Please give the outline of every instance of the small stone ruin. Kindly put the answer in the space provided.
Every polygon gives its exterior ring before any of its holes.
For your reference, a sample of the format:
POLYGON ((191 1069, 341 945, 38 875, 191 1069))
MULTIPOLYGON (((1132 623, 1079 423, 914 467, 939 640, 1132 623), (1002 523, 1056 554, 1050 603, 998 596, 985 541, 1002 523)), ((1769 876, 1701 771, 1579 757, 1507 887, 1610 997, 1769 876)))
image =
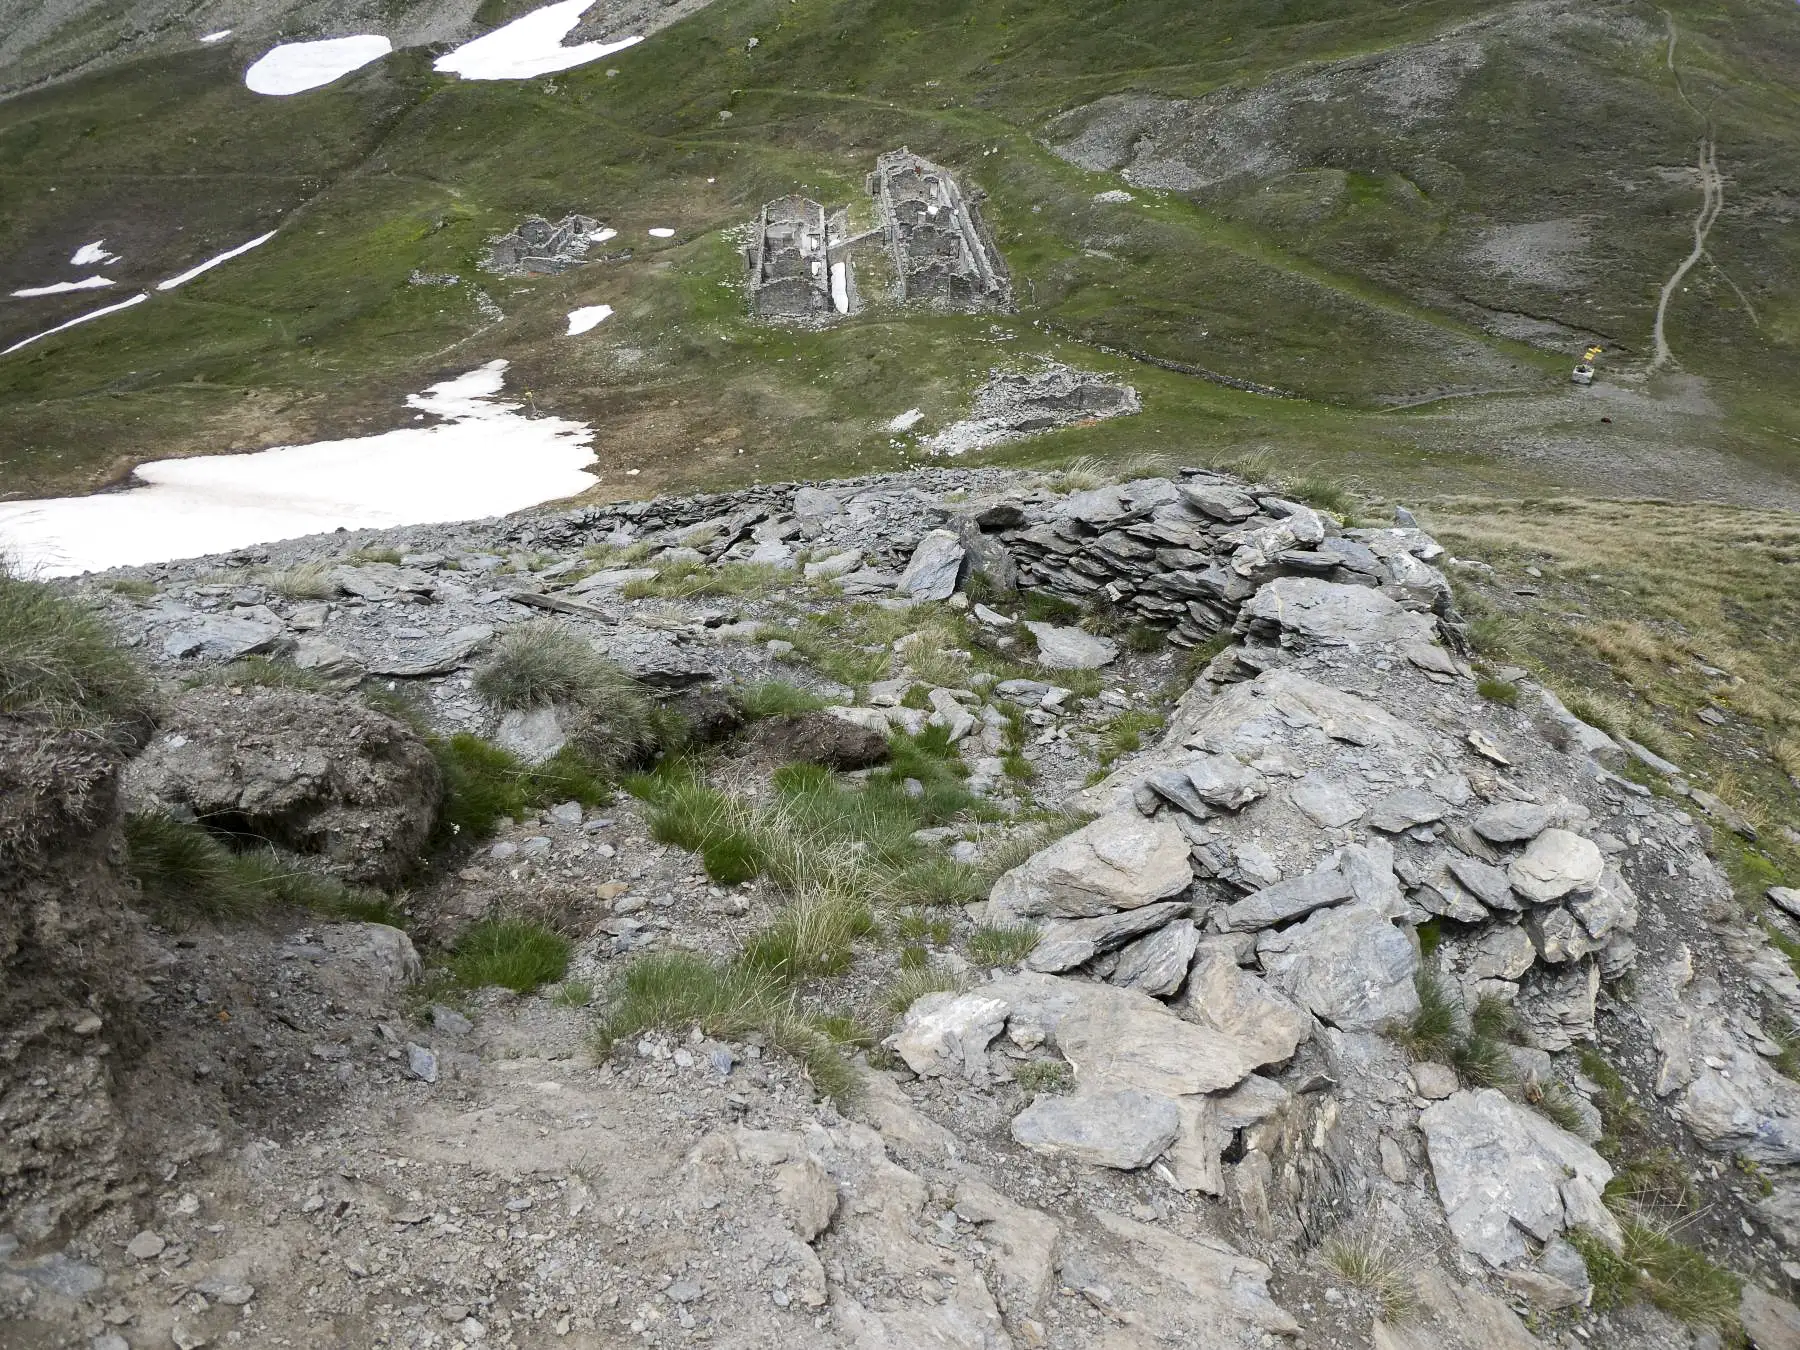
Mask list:
POLYGON ((483 269, 506 275, 555 274, 565 272, 585 262, 588 250, 602 227, 601 222, 583 215, 573 214, 553 224, 543 217, 529 216, 515 231, 492 241, 483 269))
POLYGON ((1003 261, 973 203, 965 197, 951 172, 902 148, 882 154, 866 184, 878 207, 897 274, 901 300, 946 308, 975 311, 1001 309, 1010 305, 1011 291, 1003 261))
POLYGON ((1004 262, 972 199, 965 196, 953 173, 902 148, 882 154, 866 182, 878 220, 874 228, 851 234, 847 207, 830 208, 807 197, 792 195, 769 202, 762 209, 746 251, 752 312, 766 319, 825 321, 859 308, 854 259, 861 246, 884 247, 894 272, 893 296, 898 302, 960 312, 996 311, 1011 307, 1011 288, 1004 262))

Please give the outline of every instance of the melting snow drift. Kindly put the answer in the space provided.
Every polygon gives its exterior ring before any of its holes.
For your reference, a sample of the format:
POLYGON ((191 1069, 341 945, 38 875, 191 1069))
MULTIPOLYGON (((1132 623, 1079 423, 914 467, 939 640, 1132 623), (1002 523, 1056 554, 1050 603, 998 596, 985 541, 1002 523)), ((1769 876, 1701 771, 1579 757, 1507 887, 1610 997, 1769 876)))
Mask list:
POLYGON ((119 261, 119 256, 106 250, 102 239, 81 246, 70 259, 70 264, 77 267, 99 265, 119 261))
POLYGON ((159 282, 155 288, 159 291, 167 291, 178 287, 219 265, 251 250, 273 238, 277 231, 270 231, 243 244, 219 254, 176 276, 159 282))
POLYGON ((590 429, 582 423, 554 417, 523 418, 516 402, 497 401, 508 362, 497 360, 407 398, 408 406, 446 419, 434 426, 404 428, 373 436, 270 449, 254 453, 167 460, 140 465, 135 474, 147 487, 83 497, 0 503, 0 550, 10 555, 27 575, 60 575, 195 556, 339 528, 356 529, 490 517, 580 492, 594 485, 590 429))
POLYGON ((610 305, 599 305, 579 308, 568 313, 568 335, 577 335, 586 333, 611 316, 614 311, 610 305))
POLYGON ((211 44, 221 41, 230 35, 235 30, 225 29, 202 35, 198 40, 204 44, 211 44))
POLYGON ((674 236, 676 230, 666 227, 653 227, 648 230, 649 235, 656 238, 669 238, 674 236))
POLYGON ((86 277, 78 281, 59 282, 43 286, 19 289, 10 294, 15 298, 31 298, 84 290, 109 287, 114 284, 110 279, 98 275, 86 277))
POLYGON ((122 302, 85 313, 49 329, 26 338, 0 351, 0 356, 8 355, 53 334, 132 307, 148 299, 148 292, 142 292, 122 302))
POLYGON ((244 83, 253 92, 275 96, 288 96, 323 86, 392 52, 392 44, 386 36, 362 35, 275 46, 247 69, 244 83))
POLYGON ((470 80, 522 80, 577 67, 638 43, 642 37, 632 36, 611 43, 591 42, 565 48, 561 40, 576 27, 594 0, 561 0, 530 13, 457 48, 435 61, 434 69, 441 73, 453 73, 470 80))

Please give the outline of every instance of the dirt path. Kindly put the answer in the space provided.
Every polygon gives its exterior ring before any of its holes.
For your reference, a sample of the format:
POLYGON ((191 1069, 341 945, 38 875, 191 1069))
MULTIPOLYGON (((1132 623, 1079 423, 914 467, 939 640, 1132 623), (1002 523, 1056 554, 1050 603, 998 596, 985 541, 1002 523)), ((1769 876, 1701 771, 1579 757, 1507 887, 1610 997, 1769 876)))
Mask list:
POLYGON ((1675 58, 1678 33, 1671 15, 1663 11, 1669 27, 1666 63, 1675 80, 1677 90, 1684 104, 1706 124, 1707 130, 1701 141, 1697 166, 1704 198, 1693 224, 1694 243, 1691 250, 1665 282, 1660 291, 1653 325, 1653 356, 1648 369, 1652 374, 1674 358, 1666 337, 1666 314, 1670 299, 1687 274, 1706 254, 1707 237, 1723 208, 1723 181, 1716 162, 1716 147, 1709 119, 1691 101, 1681 81, 1675 58))

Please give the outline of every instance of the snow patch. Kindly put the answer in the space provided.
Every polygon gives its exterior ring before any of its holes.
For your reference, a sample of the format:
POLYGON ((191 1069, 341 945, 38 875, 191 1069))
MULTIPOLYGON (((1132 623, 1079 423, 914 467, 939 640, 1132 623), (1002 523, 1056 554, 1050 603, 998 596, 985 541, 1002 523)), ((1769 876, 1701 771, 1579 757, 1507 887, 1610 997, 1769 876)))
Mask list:
POLYGON ((568 335, 572 336, 589 332, 614 313, 612 306, 603 304, 579 308, 568 313, 568 335))
POLYGON ((1117 204, 1130 202, 1134 200, 1133 193, 1120 189, 1110 189, 1095 194, 1092 199, 1095 203, 1110 203, 1117 204))
POLYGON ((77 267, 99 265, 120 261, 119 255, 106 251, 103 239, 81 246, 70 259, 70 264, 77 267))
POLYGON ((453 50, 434 63, 434 69, 442 73, 455 73, 468 80, 522 80, 573 68, 634 45, 643 39, 635 35, 613 42, 589 42, 570 47, 562 46, 562 39, 575 28, 594 0, 561 0, 525 15, 453 50))
POLYGON ((59 282, 44 286, 19 289, 10 294, 15 298, 30 298, 93 289, 105 288, 115 284, 109 279, 98 275, 86 277, 78 281, 59 282))
POLYGON ((51 335, 134 306, 149 298, 148 293, 144 291, 122 302, 85 313, 52 328, 26 338, 0 351, 0 356, 8 355, 51 335))
POLYGON ((610 227, 603 227, 589 234, 589 240, 594 243, 604 243, 617 236, 619 231, 610 227))
POLYGON ((29 574, 53 576, 195 556, 336 529, 357 529, 491 517, 578 493, 594 486, 592 432, 584 423, 553 417, 523 417, 518 403, 498 400, 508 362, 498 359, 407 398, 409 407, 445 419, 431 426, 410 426, 373 436, 275 448, 248 454, 174 459, 140 465, 134 477, 149 486, 83 497, 0 503, 0 546, 29 574))
POLYGON ((909 431, 924 419, 924 415, 921 409, 913 408, 891 419, 887 424, 887 430, 896 433, 901 433, 909 431))
POLYGON ((846 315, 849 311, 849 301, 847 271, 847 265, 843 261, 831 264, 831 276, 830 287, 833 306, 837 313, 846 315))
POLYGON ((261 245, 274 237, 276 231, 270 231, 243 244, 219 254, 176 276, 157 283, 156 290, 161 291, 172 290, 225 262, 237 257, 261 245))
POLYGON ((245 84, 251 91, 270 96, 288 96, 323 86, 393 52, 392 42, 385 36, 360 35, 275 46, 245 72, 245 84))
POLYGON ((230 36, 234 30, 226 29, 203 35, 198 40, 203 44, 214 44, 230 36))
POLYGON ((676 233, 674 229, 666 227, 652 227, 647 232, 651 237, 660 238, 668 238, 673 237, 676 233))

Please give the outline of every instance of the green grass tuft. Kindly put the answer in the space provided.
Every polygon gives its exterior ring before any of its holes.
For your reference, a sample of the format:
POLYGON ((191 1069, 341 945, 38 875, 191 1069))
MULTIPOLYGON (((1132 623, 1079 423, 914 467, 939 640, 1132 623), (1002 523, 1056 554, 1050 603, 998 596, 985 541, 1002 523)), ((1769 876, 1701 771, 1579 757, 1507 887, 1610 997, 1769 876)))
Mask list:
POLYGON ((1477 692, 1481 697, 1508 707, 1516 706, 1520 694, 1517 684, 1489 677, 1483 677, 1477 681, 1477 692))
POLYGON ((1651 1223, 1627 1216, 1620 1221, 1625 1243, 1623 1253, 1614 1253, 1593 1234, 1576 1230, 1569 1239, 1582 1255, 1594 1288, 1592 1305, 1597 1312, 1619 1307, 1641 1298, 1688 1325, 1730 1332, 1738 1328, 1737 1313, 1743 1281, 1695 1248, 1680 1241, 1673 1226, 1651 1223))
POLYGON ((1394 1252, 1383 1235, 1371 1228, 1339 1229, 1322 1245, 1322 1254, 1327 1265, 1349 1284, 1370 1294, 1379 1305, 1382 1317, 1389 1322, 1403 1322, 1416 1308, 1416 1299, 1411 1278, 1405 1264, 1394 1252))
POLYGON ((492 706, 510 711, 556 706, 566 711, 570 741, 595 763, 618 767, 639 761, 662 742, 666 729, 650 696, 641 684, 616 663, 601 655, 582 637, 552 620, 537 620, 509 629, 499 640, 492 655, 475 671, 475 691, 492 706))
POLYGON ((468 988, 499 986, 527 995, 546 983, 560 980, 566 971, 571 953, 570 939, 539 924, 521 919, 492 919, 476 923, 458 938, 449 968, 457 983, 468 988))
POLYGON ((1062 1060, 1038 1059, 1026 1063, 1013 1070, 1016 1083, 1029 1102, 1041 1095, 1059 1095, 1069 1092, 1074 1084, 1074 1075, 1069 1065, 1062 1060))
POLYGON ((119 730, 138 735, 149 727, 152 704, 151 686, 138 665, 114 640, 100 616, 41 583, 16 578, 0 567, 0 714, 46 718, 60 725, 99 731, 119 730))
POLYGON ((758 720, 794 716, 825 707, 828 701, 785 681, 769 680, 747 686, 735 693, 735 699, 740 710, 748 720, 758 720))
POLYGON ((1006 966, 1018 964, 1035 948, 1042 936, 1037 929, 1028 925, 1002 927, 986 926, 977 929, 971 936, 967 945, 967 955, 977 964, 987 966, 1006 966))
POLYGON ((477 839, 490 836, 500 816, 519 817, 529 811, 574 799, 591 808, 611 800, 611 780, 577 751, 567 747, 541 765, 530 766, 503 749, 470 733, 458 733, 445 740, 434 738, 431 743, 444 781, 445 793, 439 824, 440 832, 477 839))

